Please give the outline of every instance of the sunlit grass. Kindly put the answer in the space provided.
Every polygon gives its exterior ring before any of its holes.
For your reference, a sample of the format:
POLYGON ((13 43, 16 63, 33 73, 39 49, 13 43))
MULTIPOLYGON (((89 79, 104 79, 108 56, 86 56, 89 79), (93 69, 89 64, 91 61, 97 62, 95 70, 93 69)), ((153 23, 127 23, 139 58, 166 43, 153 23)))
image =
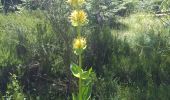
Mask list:
POLYGON ((121 18, 119 21, 124 24, 124 25, 128 27, 127 29, 123 29, 118 31, 117 30, 113 30, 113 34, 118 34, 119 38, 125 39, 126 37, 126 39, 130 44, 134 45, 138 42, 136 42, 138 38, 138 37, 143 36, 144 36, 145 41, 150 41, 150 39, 149 34, 153 34, 158 35, 158 34, 162 35, 166 35, 163 33, 167 33, 165 29, 165 27, 163 21, 154 14, 144 13, 135 13, 137 14, 133 14, 130 16, 125 18, 121 18))

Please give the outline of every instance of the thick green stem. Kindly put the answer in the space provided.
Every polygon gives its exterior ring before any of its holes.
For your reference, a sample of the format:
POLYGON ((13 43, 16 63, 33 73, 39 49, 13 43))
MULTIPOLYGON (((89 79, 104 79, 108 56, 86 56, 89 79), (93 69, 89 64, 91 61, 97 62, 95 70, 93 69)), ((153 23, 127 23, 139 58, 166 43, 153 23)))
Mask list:
MULTIPOLYGON (((81 83, 82 85, 81 80, 81 74, 83 73, 80 72, 79 85, 79 100, 82 100, 82 91, 81 86, 82 88, 81 83)), ((82 58, 80 53, 79 56, 79 67, 82 67, 82 58)))
POLYGON ((81 37, 81 27, 79 25, 77 28, 77 33, 78 37, 81 37))
MULTIPOLYGON (((80 72, 79 85, 79 100, 82 100, 82 91, 81 86, 82 88, 81 83, 82 85, 81 74, 83 73, 80 72)), ((81 37, 81 27, 79 25, 77 28, 77 33, 78 37, 81 37)), ((79 67, 82 67, 82 54, 79 54, 79 67)))

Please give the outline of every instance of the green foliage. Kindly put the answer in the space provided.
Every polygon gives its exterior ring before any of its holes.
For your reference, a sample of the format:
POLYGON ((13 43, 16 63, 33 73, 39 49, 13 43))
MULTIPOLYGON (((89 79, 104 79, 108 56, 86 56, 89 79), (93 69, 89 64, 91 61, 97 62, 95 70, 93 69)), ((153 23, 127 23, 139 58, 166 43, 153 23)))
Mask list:
MULTIPOLYGON (((118 38, 117 39, 117 43, 115 40, 113 59, 112 57, 113 61, 112 67, 106 69, 106 73, 108 73, 112 68, 112 77, 116 77, 121 84, 119 85, 122 86, 123 84, 123 94, 118 92, 117 92, 116 96, 120 96, 118 95, 121 94, 120 99, 124 99, 127 100, 131 99, 140 100, 145 99, 150 100, 158 98, 160 98, 160 99, 164 97, 162 93, 161 92, 167 90, 164 90, 160 89, 161 85, 169 83, 169 79, 168 81, 162 74, 166 74, 164 72, 169 65, 169 61, 166 60, 170 58, 168 57, 167 52, 169 52, 169 28, 164 27, 160 20, 152 15, 148 14, 147 15, 142 13, 143 14, 136 14, 122 20, 123 23, 128 26, 129 29, 121 31, 113 31, 114 37, 118 38), (162 95, 157 97, 158 94, 155 93, 159 92, 162 95), (165 57, 166 54, 167 56, 165 57)), ((167 95, 165 100, 170 98, 167 95)), ((170 77, 168 73, 166 77, 170 77)), ((118 91, 121 90, 119 87, 118 91)))
POLYGON ((161 4, 161 9, 162 11, 166 11, 170 10, 170 1, 168 0, 163 0, 161 4))
POLYGON ((80 78, 80 73, 82 73, 82 71, 81 67, 78 66, 74 64, 72 64, 70 68, 71 70, 71 71, 75 77, 80 78))
POLYGON ((110 18, 114 17, 115 15, 124 16, 127 14, 131 13, 132 10, 133 12, 133 6, 134 6, 132 1, 126 0, 95 0, 91 1, 92 0, 88 1, 87 5, 87 9, 93 14, 90 15, 96 14, 100 14, 100 15, 104 20, 108 20, 110 18))
MULTIPOLYGON (((107 99, 111 100, 115 98, 116 98, 119 88, 120 90, 119 86, 120 87, 116 79, 113 79, 112 74, 108 74, 112 76, 105 75, 108 77, 98 77, 98 78, 94 84, 95 84, 93 88, 93 92, 94 91, 92 95, 93 99, 94 100, 98 99, 99 100, 103 100, 107 99)), ((108 72, 105 74, 109 73, 111 72, 108 72)))
MULTIPOLYGON (((39 98, 44 98, 40 96, 45 94, 42 93, 46 93, 47 97, 51 95, 50 91, 56 91, 59 93, 55 96, 62 92, 57 91, 61 88, 61 87, 57 89, 58 90, 53 90, 49 88, 53 86, 53 84, 60 86, 60 83, 54 83, 61 77, 59 76, 64 77, 63 73, 65 69, 63 66, 63 59, 60 55, 64 56, 62 50, 65 48, 59 48, 61 41, 57 39, 57 35, 53 32, 51 25, 50 26, 49 21, 45 21, 45 16, 39 11, 34 11, 30 12, 26 11, 24 11, 20 14, 9 14, 8 16, 0 15, 1 22, 0 25, 1 41, 2 41, 0 45, 2 45, 0 52, 2 53, 1 56, 0 60, 1 62, 0 66, 2 67, 6 67, 10 66, 15 67, 19 65, 20 64, 23 66, 21 76, 24 89, 27 92, 28 96, 32 96, 36 98, 37 95, 40 95, 39 98), (40 82, 38 79, 39 79, 43 80, 39 77, 44 77, 48 72, 50 80, 45 80, 43 84, 44 88, 40 87, 38 87, 40 82), (54 77, 58 77, 57 79, 53 79, 54 77), (48 93, 44 92, 47 90, 49 91, 48 93), (37 92, 40 94, 35 94, 33 93, 37 92)), ((65 82, 64 85, 67 82, 63 81, 61 82, 65 82)), ((63 88, 65 89, 65 87, 62 87, 63 88)))
POLYGON ((5 98, 9 99, 10 100, 14 100, 12 99, 17 100, 23 100, 25 97, 22 91, 21 84, 20 86, 18 79, 17 81, 17 76, 14 74, 11 75, 10 83, 8 84, 6 93, 5 98))
MULTIPOLYGON (((82 90, 81 94, 78 94, 81 95, 82 99, 83 100, 89 100, 91 96, 93 82, 95 78, 95 74, 92 70, 92 68, 91 68, 87 71, 83 71, 82 68, 75 64, 72 64, 70 68, 72 72, 73 75, 78 78, 82 80, 81 84, 79 88, 81 88, 81 92, 82 90)), ((73 100, 78 100, 78 95, 77 96, 73 94, 73 100)))
POLYGON ((114 39, 112 34, 111 33, 111 28, 107 27, 100 28, 102 27, 99 26, 95 26, 97 27, 92 28, 91 33, 89 33, 88 38, 89 39, 88 42, 89 48, 87 48, 86 55, 84 59, 85 59, 85 65, 88 66, 93 66, 94 71, 95 69, 96 74, 100 76, 101 75, 103 74, 103 66, 107 66, 107 65, 109 66, 111 64, 112 60, 111 61, 113 51, 114 43, 114 39))
POLYGON ((135 9, 136 7, 137 11, 141 12, 139 11, 152 12, 156 12, 160 11, 160 7, 162 0, 142 0, 144 1, 140 0, 136 0, 137 4, 136 2, 135 9))
POLYGON ((26 53, 26 51, 24 52, 24 48, 26 49, 27 43, 28 43, 32 42, 35 37, 33 35, 32 30, 36 25, 36 24, 40 22, 41 20, 36 17, 38 16, 30 16, 27 11, 23 12, 21 12, 24 13, 19 15, 17 14, 9 14, 8 16, 0 15, 1 22, 0 25, 1 32, 0 30, 1 38, 0 37, 1 45, 0 43, 1 48, 0 53, 1 53, 0 64, 1 62, 1 67, 17 65, 20 63, 22 63, 20 58, 19 60, 19 57, 25 55, 26 54, 21 54, 19 53, 26 53), (21 50, 21 48, 23 52, 19 52, 18 50, 21 50))
POLYGON ((120 19, 121 23, 127 27, 125 28, 121 28, 116 30, 112 30, 112 34, 110 35, 111 29, 104 27, 103 28, 95 27, 92 32, 89 36, 89 45, 91 45, 86 52, 86 66, 93 66, 93 69, 96 70, 98 77, 100 77, 95 84, 94 91, 94 98, 99 99, 97 98, 106 99, 118 99, 123 100, 121 99, 130 100, 128 99, 137 100, 147 99, 148 100, 157 98, 157 94, 154 93, 158 90, 160 94, 159 98, 164 98, 169 99, 169 97, 163 94, 162 91, 168 91, 164 89, 160 86, 164 84, 168 85, 169 81, 167 78, 169 76, 167 67, 169 66, 169 53, 168 55, 169 49, 169 28, 165 27, 160 19, 155 17, 153 14, 143 13, 136 13, 128 17, 120 19), (159 89, 155 90, 157 86, 159 89), (166 72, 166 77, 164 76, 166 72))

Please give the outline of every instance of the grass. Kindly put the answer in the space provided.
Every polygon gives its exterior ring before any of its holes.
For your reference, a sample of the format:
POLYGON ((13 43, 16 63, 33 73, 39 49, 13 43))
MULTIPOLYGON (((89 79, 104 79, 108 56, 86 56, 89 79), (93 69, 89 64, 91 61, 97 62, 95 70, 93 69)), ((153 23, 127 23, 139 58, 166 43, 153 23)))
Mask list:
POLYGON ((113 34, 117 33, 118 34, 120 38, 124 39, 126 38, 128 42, 132 45, 136 45, 136 42, 139 36, 144 35, 145 37, 145 42, 150 41, 150 37, 149 39, 148 34, 153 33, 156 35, 157 34, 161 34, 165 33, 163 32, 165 28, 164 27, 163 23, 162 23, 161 19, 157 18, 154 14, 142 13, 137 13, 130 15, 131 16, 125 18, 121 18, 119 21, 124 24, 124 25, 128 27, 127 29, 117 30, 119 31, 113 30, 113 34), (152 33, 151 31, 152 29, 152 33))

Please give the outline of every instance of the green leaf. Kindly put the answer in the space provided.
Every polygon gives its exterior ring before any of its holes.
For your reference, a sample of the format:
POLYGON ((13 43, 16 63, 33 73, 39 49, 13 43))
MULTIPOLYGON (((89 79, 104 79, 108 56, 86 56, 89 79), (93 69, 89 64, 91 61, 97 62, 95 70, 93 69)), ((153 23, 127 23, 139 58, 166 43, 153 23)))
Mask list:
POLYGON ((91 84, 90 84, 87 86, 82 87, 82 96, 83 100, 89 100, 91 96, 92 88, 91 84))
POLYGON ((86 78, 88 79, 82 80, 82 86, 87 86, 92 83, 92 79, 90 77, 86 78))
POLYGON ((89 70, 89 73, 93 72, 92 71, 92 66, 89 70))
POLYGON ((78 100, 78 98, 73 92, 72 95, 72 100, 78 100))
POLYGON ((92 70, 92 68, 91 68, 87 71, 83 71, 83 73, 81 75, 81 79, 86 79, 90 78, 92 70))
POLYGON ((16 100, 24 100, 24 95, 22 93, 18 93, 16 97, 16 100))
POLYGON ((70 68, 72 73, 75 77, 80 78, 80 73, 83 73, 83 69, 82 71, 81 67, 79 67, 79 66, 75 64, 71 64, 70 68))
POLYGON ((90 73, 87 71, 83 71, 83 73, 81 75, 81 79, 87 79, 88 78, 90 73))

